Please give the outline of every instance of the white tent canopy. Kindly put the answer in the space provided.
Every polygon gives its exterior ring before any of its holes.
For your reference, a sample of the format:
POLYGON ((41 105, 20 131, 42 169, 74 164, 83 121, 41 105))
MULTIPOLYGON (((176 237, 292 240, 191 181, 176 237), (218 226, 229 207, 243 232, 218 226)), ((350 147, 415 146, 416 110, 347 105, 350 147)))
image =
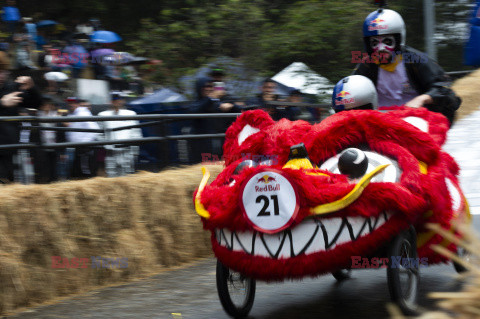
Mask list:
POLYGON ((333 86, 327 78, 321 76, 312 70, 305 64, 301 62, 294 62, 271 78, 275 81, 284 85, 297 89, 306 94, 321 95, 331 95, 333 91, 333 86))

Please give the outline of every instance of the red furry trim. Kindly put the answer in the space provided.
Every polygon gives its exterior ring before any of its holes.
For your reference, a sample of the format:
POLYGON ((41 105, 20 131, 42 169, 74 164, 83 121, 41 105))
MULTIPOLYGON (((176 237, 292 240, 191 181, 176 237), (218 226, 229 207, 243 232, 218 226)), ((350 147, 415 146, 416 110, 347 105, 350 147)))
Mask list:
POLYGON ((266 135, 264 130, 276 122, 263 110, 255 110, 253 111, 246 111, 230 126, 226 132, 226 136, 224 146, 225 165, 228 165, 237 160, 245 156, 245 154, 262 154, 263 146, 263 141, 266 135), (247 124, 248 125, 261 131, 250 136, 240 145, 238 142, 238 136, 247 124))
POLYGON ((366 143, 372 147, 382 142, 391 142, 407 149, 416 158, 427 163, 437 156, 440 149, 438 145, 429 134, 421 131, 411 125, 406 125, 405 121, 387 113, 382 113, 375 111, 350 111, 348 112, 341 112, 331 116, 320 123, 313 126, 308 139, 305 143, 311 159, 316 162, 321 162, 333 156, 346 148, 366 143))
POLYGON ((440 146, 444 144, 446 140, 448 131, 450 127, 448 119, 440 113, 432 112, 425 108, 420 108, 416 109, 403 106, 394 111, 389 112, 390 115, 398 116, 399 118, 414 117, 418 117, 423 119, 428 122, 429 127, 428 132, 432 137, 440 146))

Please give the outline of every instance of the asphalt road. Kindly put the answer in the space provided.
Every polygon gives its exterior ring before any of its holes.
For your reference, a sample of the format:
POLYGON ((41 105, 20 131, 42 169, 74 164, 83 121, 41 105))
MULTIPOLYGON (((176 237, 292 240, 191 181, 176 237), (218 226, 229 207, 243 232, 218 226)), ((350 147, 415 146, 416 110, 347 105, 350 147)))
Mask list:
MULTIPOLYGON (((98 290, 81 296, 77 296, 54 305, 39 307, 19 314, 10 318, 177 318, 228 318, 221 306, 217 294, 215 282, 215 258, 204 260, 185 268, 163 273, 145 280, 125 285, 98 290)), ((275 284, 257 283, 256 299, 249 317, 254 318, 288 319, 293 318, 385 318, 389 316, 385 306, 389 300, 389 296, 385 269, 377 270, 358 270, 353 272, 351 279, 339 284, 333 277, 329 275, 313 279, 275 284)), ((456 158, 462 168, 461 184, 471 205, 474 214, 480 214, 480 137, 478 126, 480 122, 480 111, 456 124, 449 133, 449 142, 444 148, 456 158)), ((420 306, 426 309, 436 309, 434 301, 428 298, 427 293, 439 291, 458 291, 462 285, 453 278, 455 271, 451 265, 441 265, 421 269, 420 306)), ((474 215, 474 228, 480 234, 480 215, 474 215)))

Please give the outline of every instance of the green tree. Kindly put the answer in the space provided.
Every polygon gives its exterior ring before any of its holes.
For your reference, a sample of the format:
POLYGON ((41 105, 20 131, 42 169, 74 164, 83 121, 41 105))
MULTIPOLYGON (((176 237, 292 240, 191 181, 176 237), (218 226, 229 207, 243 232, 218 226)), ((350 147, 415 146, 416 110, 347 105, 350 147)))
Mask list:
POLYGON ((316 71, 334 81, 349 74, 354 66, 351 62, 351 50, 363 50, 362 29, 363 21, 368 13, 373 10, 372 6, 362 1, 331 0, 319 1, 299 1, 287 11, 281 23, 267 25, 262 37, 262 47, 263 55, 270 69, 275 72, 295 61, 301 61, 307 64, 316 71))
POLYGON ((141 26, 136 39, 130 41, 129 45, 137 54, 159 59, 163 61, 163 66, 156 75, 156 80, 171 81, 215 57, 222 56, 228 56, 234 58, 243 58, 251 65, 259 65, 262 61, 260 55, 256 54, 264 21, 263 13, 255 1, 226 0, 216 4, 207 2, 202 5, 194 1, 197 6, 179 8, 175 10, 167 9, 162 10, 158 19, 159 23, 155 23, 153 19, 146 19, 141 22, 141 26))

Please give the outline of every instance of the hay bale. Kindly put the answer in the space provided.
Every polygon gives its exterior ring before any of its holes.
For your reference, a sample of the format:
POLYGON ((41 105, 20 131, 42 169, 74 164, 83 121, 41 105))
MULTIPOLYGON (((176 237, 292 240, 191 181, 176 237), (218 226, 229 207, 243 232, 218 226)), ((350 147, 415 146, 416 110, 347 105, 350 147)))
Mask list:
MULTIPOLYGON (((129 176, 111 179, 100 177, 87 180, 41 185, 2 185, 0 213, 0 312, 5 313, 20 307, 41 303, 61 296, 84 291, 102 285, 129 280, 158 272, 163 269, 211 255, 209 233, 203 230, 200 220, 194 211, 192 199, 193 192, 201 180, 201 164, 196 166, 167 170, 158 174, 143 172, 129 176), (92 268, 92 256, 116 258, 128 258, 128 268, 92 268), (74 258, 89 258, 88 268, 52 268, 52 255, 67 258, 70 264, 74 258)), ((223 169, 222 165, 209 165, 213 178, 223 169)))
POLYGON ((476 70, 476 71, 466 76, 455 81, 452 87, 456 94, 462 98, 462 104, 457 112, 457 118, 462 118, 475 111, 479 109, 480 103, 480 97, 478 93, 480 86, 480 70, 476 70))

